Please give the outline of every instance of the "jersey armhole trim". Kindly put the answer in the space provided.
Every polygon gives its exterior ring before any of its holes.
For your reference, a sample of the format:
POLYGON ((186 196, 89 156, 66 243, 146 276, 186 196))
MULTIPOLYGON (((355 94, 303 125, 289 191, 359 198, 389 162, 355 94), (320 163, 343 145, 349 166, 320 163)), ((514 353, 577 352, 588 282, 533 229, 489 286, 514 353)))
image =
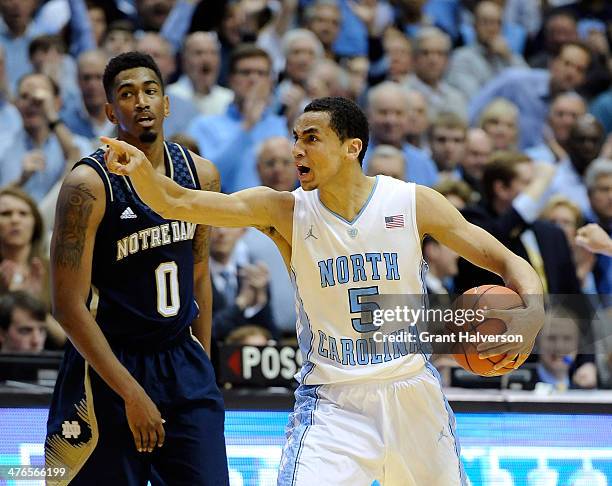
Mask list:
POLYGON ((411 195, 411 208, 412 223, 415 239, 420 257, 420 260, 423 261, 424 259, 422 251, 422 242, 419 231, 417 223, 417 217, 416 213, 417 209, 416 194, 416 187, 417 187, 415 183, 409 182, 409 191, 411 195))
POLYGON ((170 154, 167 143, 164 140, 164 144, 165 154, 167 158, 168 162, 168 166, 170 170, 170 173, 168 177, 172 180, 174 180, 174 174, 175 170, 174 169, 174 163, 170 154))
POLYGON ((297 239, 297 229, 296 218, 298 213, 301 209, 302 202, 301 197, 297 196, 298 189, 292 192, 294 199, 294 204, 292 218, 292 239, 291 246, 290 267, 293 268, 293 258, 295 250, 297 239))
POLYGON ((80 165, 85 165, 91 167, 101 179, 105 190, 105 203, 104 212, 100 224, 106 218, 109 213, 110 204, 114 201, 114 195, 111 183, 108 174, 100 162, 93 157, 87 156, 81 159, 73 166, 72 170, 80 165), (94 162, 95 166, 86 160, 87 159, 94 162))
POLYGON ((195 165, 195 162, 189 153, 189 152, 184 150, 180 144, 176 144, 180 151, 183 157, 196 189, 201 190, 201 186, 195 165))
POLYGON ((94 158, 90 156, 86 156, 78 162, 74 167, 76 167, 85 163, 84 160, 87 159, 92 160, 100 169, 104 177, 101 177, 105 186, 110 202, 114 202, 114 196, 110 179, 106 171, 100 162, 94 158))

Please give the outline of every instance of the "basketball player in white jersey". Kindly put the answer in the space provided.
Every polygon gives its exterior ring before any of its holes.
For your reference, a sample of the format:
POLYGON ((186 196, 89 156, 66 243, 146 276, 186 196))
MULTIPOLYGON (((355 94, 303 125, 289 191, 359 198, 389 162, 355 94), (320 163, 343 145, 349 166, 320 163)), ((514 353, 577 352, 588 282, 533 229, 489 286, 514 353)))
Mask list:
POLYGON ((483 230, 468 223, 442 195, 428 188, 382 176, 366 177, 360 168, 368 143, 368 121, 356 104, 342 98, 324 98, 313 101, 295 123, 293 152, 301 187, 290 193, 259 186, 229 195, 186 190, 153 169, 143 153, 125 142, 107 139, 107 163, 113 172, 130 177, 140 197, 163 217, 214 226, 255 226, 269 234, 280 248, 295 283, 298 310, 297 333, 304 360, 299 380, 294 411, 290 416, 278 479, 278 485, 324 485, 369 486, 376 479, 384 486, 448 486, 466 484, 454 428, 454 418, 441 390, 435 369, 428 362, 424 354, 406 344, 374 345, 372 323, 362 319, 372 308, 371 299, 382 294, 423 294, 421 241, 426 233, 474 263, 503 276, 506 285, 520 293, 527 308, 509 311, 490 311, 490 315, 505 319, 510 333, 522 334, 524 342, 480 346, 484 356, 509 353, 497 367, 512 363, 518 354, 528 353, 544 320, 541 283, 534 269, 483 230))

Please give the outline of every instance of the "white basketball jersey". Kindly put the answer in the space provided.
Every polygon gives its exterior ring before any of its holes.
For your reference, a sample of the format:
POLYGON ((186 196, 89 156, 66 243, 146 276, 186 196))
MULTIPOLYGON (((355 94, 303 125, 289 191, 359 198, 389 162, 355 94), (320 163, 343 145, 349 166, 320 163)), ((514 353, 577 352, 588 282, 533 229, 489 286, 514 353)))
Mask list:
POLYGON ((426 360, 419 343, 388 340, 389 335, 416 331, 405 322, 384 324, 380 328, 372 323, 373 311, 389 306, 388 302, 380 305, 381 296, 395 295, 403 305, 423 306, 425 289, 422 276, 425 269, 415 211, 415 185, 384 176, 378 176, 370 197, 353 221, 348 221, 331 211, 320 202, 318 190, 304 191, 300 188, 294 191, 295 201, 293 224, 291 264, 293 281, 296 288, 297 334, 304 364, 297 378, 303 384, 313 385, 330 383, 363 382, 400 378, 415 373, 423 367, 426 360))

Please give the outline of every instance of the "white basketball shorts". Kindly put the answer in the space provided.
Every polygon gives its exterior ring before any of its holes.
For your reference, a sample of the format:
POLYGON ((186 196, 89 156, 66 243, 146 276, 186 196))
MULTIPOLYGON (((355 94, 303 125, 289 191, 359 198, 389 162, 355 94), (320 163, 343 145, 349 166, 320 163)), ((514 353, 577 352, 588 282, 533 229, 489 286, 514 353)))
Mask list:
POLYGON ((429 363, 417 374, 400 380, 363 384, 335 384, 301 386, 295 391, 296 402, 287 427, 278 480, 278 486, 371 486, 375 479, 382 486, 463 486, 468 483, 459 458, 459 447, 455 432, 455 418, 442 391, 437 370, 429 363))

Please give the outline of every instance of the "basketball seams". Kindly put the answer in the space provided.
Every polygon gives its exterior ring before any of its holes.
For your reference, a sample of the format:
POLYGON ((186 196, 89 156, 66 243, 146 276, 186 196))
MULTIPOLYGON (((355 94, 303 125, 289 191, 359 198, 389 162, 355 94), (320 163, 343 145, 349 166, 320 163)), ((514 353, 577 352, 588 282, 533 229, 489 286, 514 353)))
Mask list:
MULTIPOLYGON (((498 370, 494 370, 493 366, 498 364, 506 358, 506 354, 489 357, 480 359, 476 350, 476 346, 470 343, 459 342, 453 347, 452 351, 458 364, 472 373, 485 377, 500 376, 515 369, 513 367, 505 366, 498 370), (500 360, 495 360, 498 356, 500 360)), ((497 294, 501 296, 505 295, 509 298, 517 296, 516 292, 498 285, 482 285, 466 291, 456 302, 455 307, 477 311, 484 302, 481 300, 484 295, 491 296, 497 294), (464 300, 466 298, 475 298, 471 306, 467 306, 464 300), (499 288, 503 292, 496 292, 499 288)), ((471 319, 464 328, 470 333, 475 333, 484 324, 489 323, 487 327, 491 328, 489 334, 502 334, 507 332, 508 328, 504 320, 496 318, 489 318, 476 323, 471 319), (503 328, 495 322, 501 321, 503 328)), ((521 304, 514 304, 508 307, 500 307, 489 305, 484 305, 485 309, 504 310, 511 310, 524 308, 524 302, 519 297, 521 304)))

